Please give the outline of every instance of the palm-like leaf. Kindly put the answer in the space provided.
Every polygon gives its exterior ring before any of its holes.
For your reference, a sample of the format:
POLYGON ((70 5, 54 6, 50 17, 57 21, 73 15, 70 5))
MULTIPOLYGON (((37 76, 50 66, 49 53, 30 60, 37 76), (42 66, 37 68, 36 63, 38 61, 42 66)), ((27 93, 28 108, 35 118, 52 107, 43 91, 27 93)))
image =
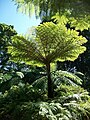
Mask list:
POLYGON ((75 86, 80 85, 82 85, 82 81, 84 81, 79 77, 73 73, 67 72, 68 71, 64 71, 58 70, 60 71, 56 71, 53 76, 53 74, 52 73, 52 77, 56 86, 59 86, 60 84, 71 85, 75 86))
POLYGON ((76 59, 79 55, 79 54, 83 53, 86 49, 82 44, 83 44, 87 41, 84 37, 80 36, 78 36, 78 32, 77 32, 74 30, 67 29, 64 24, 55 24, 51 22, 47 22, 47 23, 42 24, 36 28, 36 35, 35 39, 31 40, 28 40, 21 36, 14 36, 13 39, 12 44, 9 48, 9 53, 11 53, 14 60, 21 61, 36 61, 45 64, 49 62, 50 63, 55 61, 56 60, 64 61, 66 60, 70 60, 72 61, 76 59))

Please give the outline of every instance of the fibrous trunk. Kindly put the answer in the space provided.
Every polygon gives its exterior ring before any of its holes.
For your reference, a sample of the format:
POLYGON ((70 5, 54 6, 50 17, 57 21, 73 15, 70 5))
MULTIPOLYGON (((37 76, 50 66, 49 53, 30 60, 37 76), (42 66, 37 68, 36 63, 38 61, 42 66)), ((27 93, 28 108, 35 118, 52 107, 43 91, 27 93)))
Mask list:
POLYGON ((51 78, 50 67, 50 63, 49 63, 45 66, 47 67, 47 71, 48 83, 48 98, 53 98, 53 83, 51 78))

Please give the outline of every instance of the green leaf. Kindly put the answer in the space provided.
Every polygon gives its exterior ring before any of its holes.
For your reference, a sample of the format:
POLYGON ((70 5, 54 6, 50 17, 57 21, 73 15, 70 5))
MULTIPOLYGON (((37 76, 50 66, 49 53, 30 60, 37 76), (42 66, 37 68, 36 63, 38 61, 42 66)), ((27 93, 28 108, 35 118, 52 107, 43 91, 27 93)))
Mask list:
POLYGON ((23 76, 25 75, 21 72, 16 72, 17 75, 21 78, 25 77, 23 76))

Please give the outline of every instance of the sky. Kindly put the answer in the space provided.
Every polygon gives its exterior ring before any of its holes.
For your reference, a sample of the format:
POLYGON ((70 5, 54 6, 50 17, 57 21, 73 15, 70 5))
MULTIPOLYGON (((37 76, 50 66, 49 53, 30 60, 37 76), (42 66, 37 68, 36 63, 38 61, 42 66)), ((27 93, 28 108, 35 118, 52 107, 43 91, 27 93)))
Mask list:
POLYGON ((13 25, 15 30, 17 31, 17 33, 21 34, 25 34, 30 27, 39 25, 40 23, 40 19, 37 19, 37 21, 34 14, 32 17, 30 17, 24 14, 17 11, 17 7, 13 1, 11 0, 0 0, 0 23, 4 23, 8 25, 13 25))

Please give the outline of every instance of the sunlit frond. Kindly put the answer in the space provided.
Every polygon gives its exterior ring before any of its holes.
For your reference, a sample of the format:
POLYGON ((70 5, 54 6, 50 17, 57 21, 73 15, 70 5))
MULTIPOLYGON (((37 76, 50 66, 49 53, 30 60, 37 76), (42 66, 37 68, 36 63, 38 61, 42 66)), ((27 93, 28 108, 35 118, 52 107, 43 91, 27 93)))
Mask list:
POLYGON ((79 33, 74 30, 67 29, 64 24, 60 23, 59 24, 55 24, 52 22, 47 22, 43 24, 42 24, 36 28, 36 35, 31 39, 24 38, 23 36, 14 36, 12 42, 11 46, 9 46, 9 53, 11 53, 12 57, 13 60, 20 61, 26 61, 24 62, 34 61, 38 62, 42 64, 45 64, 49 62, 49 63, 53 62, 57 60, 59 61, 63 61, 67 60, 74 61, 79 55, 80 54, 82 53, 87 49, 83 46, 82 45, 88 41, 83 37, 78 35, 78 34, 79 33))

